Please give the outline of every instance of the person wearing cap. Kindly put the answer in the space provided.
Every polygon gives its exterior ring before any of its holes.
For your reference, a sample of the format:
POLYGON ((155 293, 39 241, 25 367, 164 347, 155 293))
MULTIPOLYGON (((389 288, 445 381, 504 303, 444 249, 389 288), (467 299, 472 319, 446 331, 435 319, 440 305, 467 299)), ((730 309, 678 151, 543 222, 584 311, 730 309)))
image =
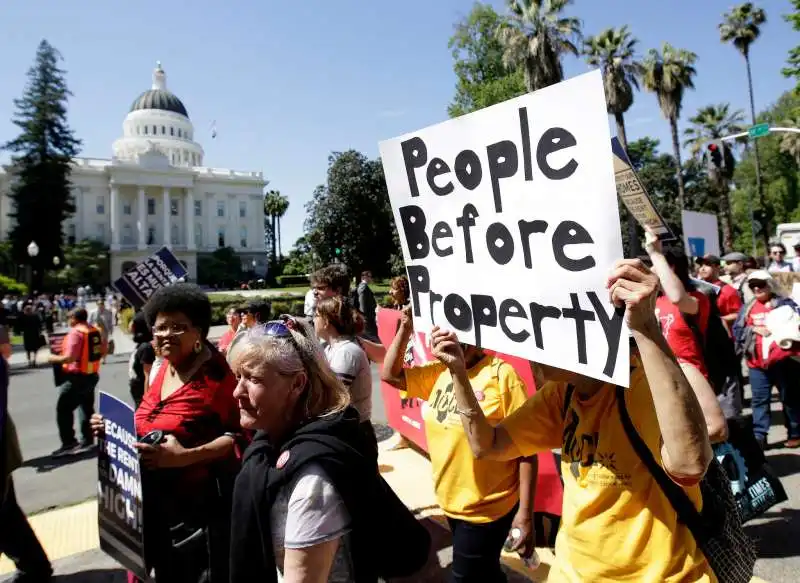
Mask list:
POLYGON ((787 431, 787 440, 784 445, 789 448, 800 448, 800 363, 796 360, 800 355, 800 344, 794 343, 787 349, 770 340, 771 332, 766 325, 766 316, 780 306, 789 306, 800 315, 800 308, 792 299, 782 295, 775 279, 765 270, 756 270, 747 275, 747 283, 755 297, 743 307, 733 327, 733 335, 739 352, 745 355, 751 387, 754 434, 762 448, 767 447, 767 437, 770 426, 770 408, 772 387, 776 385, 783 406, 784 420, 787 431))
POLYGON ((742 300, 734 287, 725 283, 720 280, 721 262, 719 257, 709 254, 704 257, 695 259, 698 266, 698 277, 702 280, 720 289, 716 296, 716 302, 720 317, 729 333, 732 326, 735 321, 742 306, 742 300))
POLYGON ((800 273, 800 241, 794 242, 793 248, 795 255, 792 261, 792 267, 794 272, 800 273))
POLYGON ((732 285, 739 295, 743 303, 747 303, 752 298, 752 294, 746 284, 747 272, 746 267, 749 257, 741 252, 731 252, 721 258, 725 263, 724 269, 726 274, 730 279, 732 285))

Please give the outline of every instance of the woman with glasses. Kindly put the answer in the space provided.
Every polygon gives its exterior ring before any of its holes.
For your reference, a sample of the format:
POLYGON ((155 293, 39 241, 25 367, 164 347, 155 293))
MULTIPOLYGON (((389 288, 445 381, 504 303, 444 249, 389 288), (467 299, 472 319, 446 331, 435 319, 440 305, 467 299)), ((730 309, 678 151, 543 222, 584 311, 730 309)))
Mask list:
POLYGON ((733 334, 739 353, 745 356, 751 388, 754 433, 763 450, 767 445, 767 436, 770 426, 770 407, 772 387, 776 385, 783 407, 785 424, 787 429, 787 440, 784 445, 789 448, 800 448, 800 361, 800 346, 796 341, 787 349, 770 340, 771 333, 766 325, 767 313, 785 305, 800 314, 800 309, 792 299, 782 295, 774 278, 766 270, 756 270, 747 275, 747 284, 754 296, 741 310, 733 328, 733 334))
POLYGON ((372 379, 369 360, 361 346, 355 339, 357 326, 353 309, 342 296, 334 296, 321 299, 317 304, 314 322, 314 327, 317 337, 324 342, 324 353, 331 368, 349 391, 351 404, 358 411, 362 430, 376 458, 378 454, 377 439, 371 422, 372 404, 372 379))
MULTIPOLYGON (((234 478, 239 466, 237 451, 242 439, 238 409, 233 393, 237 382, 224 358, 207 340, 211 319, 211 307, 207 295, 195 284, 178 283, 155 291, 143 311, 152 331, 159 357, 150 370, 149 383, 134 417, 138 438, 161 432, 161 440, 152 444, 137 443, 141 459, 143 496, 147 501, 144 518, 146 553, 158 580, 178 583, 211 582, 227 582, 230 500, 234 478)), ((91 422, 97 435, 103 432, 103 420, 100 415, 94 415, 91 422)))
POLYGON ((354 522, 358 512, 352 500, 357 499, 367 508, 369 497, 363 493, 380 478, 361 430, 358 412, 350 406, 350 394, 331 369, 309 325, 288 315, 270 323, 264 327, 251 330, 243 341, 234 346, 229 356, 238 381, 234 394, 238 402, 242 428, 257 432, 244 457, 242 469, 236 481, 232 514, 231 583, 277 581, 277 572, 292 583, 368 581, 354 574, 362 560, 356 553, 354 522))

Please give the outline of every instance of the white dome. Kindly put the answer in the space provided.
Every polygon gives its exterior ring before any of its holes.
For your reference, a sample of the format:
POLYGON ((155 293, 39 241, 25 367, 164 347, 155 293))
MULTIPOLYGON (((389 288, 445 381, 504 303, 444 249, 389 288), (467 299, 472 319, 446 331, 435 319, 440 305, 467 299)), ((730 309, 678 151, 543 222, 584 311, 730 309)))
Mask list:
POLYGON ((159 62, 153 73, 153 84, 151 90, 142 93, 135 101, 123 124, 123 137, 113 143, 113 158, 136 163, 139 155, 149 150, 156 149, 165 155, 172 166, 183 167, 203 166, 203 147, 193 140, 194 128, 186 113, 185 109, 179 99, 166 90, 166 75, 159 62), (170 97, 162 99, 158 96, 170 97))

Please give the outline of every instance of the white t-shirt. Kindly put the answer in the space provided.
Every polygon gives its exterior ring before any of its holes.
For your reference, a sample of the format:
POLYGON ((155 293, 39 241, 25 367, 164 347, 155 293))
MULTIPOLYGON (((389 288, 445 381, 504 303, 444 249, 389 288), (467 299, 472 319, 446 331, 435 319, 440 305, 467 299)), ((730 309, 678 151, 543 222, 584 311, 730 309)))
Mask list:
POLYGON ((311 463, 297 472, 290 483, 285 486, 277 495, 271 510, 270 521, 273 548, 280 581, 282 577, 285 549, 302 549, 338 539, 339 544, 327 583, 350 583, 354 578, 350 549, 350 528, 351 518, 341 498, 330 480, 319 465, 311 463))
POLYGON ((324 351, 330 367, 348 389, 351 395, 351 404, 359 412, 359 417, 362 422, 371 420, 372 402, 372 381, 369 360, 361 346, 355 340, 348 338, 340 338, 324 345, 324 351))

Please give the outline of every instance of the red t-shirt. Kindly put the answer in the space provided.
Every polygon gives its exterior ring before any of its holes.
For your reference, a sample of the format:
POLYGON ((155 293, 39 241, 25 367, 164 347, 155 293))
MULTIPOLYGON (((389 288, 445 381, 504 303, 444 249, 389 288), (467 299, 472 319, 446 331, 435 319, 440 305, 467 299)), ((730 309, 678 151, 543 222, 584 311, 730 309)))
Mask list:
POLYGON ((719 281, 711 282, 712 285, 719 286, 720 290, 717 296, 717 306, 721 316, 725 316, 738 313, 742 307, 742 302, 738 293, 734 287, 718 280, 719 281))
MULTIPOLYGON (((193 448, 210 442, 226 433, 242 436, 237 400, 232 396, 237 382, 222 354, 216 353, 201 366, 190 381, 162 400, 161 395, 163 380, 169 367, 163 361, 149 387, 144 394, 142 402, 135 414, 136 435, 141 437, 156 429, 174 435, 184 448, 193 448)), ((190 496, 194 489, 199 491, 209 475, 209 466, 194 466, 159 471, 169 484, 164 486, 174 490, 176 496, 190 496)), ((235 471, 238 461, 233 457, 229 460, 231 471, 235 471)))
POLYGON ((230 344, 237 331, 230 328, 219 338, 217 346, 219 350, 224 353, 227 349, 230 344))
MULTIPOLYGON (((775 363, 790 357, 800 355, 796 349, 785 350, 773 342, 770 346, 765 359, 763 352, 763 337, 756 334, 754 350, 754 358, 748 358, 746 363, 749 368, 756 368, 765 369, 775 363)), ((765 322, 766 314, 773 309, 772 304, 764 304, 756 300, 753 304, 745 323, 746 326, 765 326, 765 322)))
POLYGON ((702 335, 705 336, 707 331, 710 308, 710 300, 701 292, 695 290, 688 293, 698 301, 698 313, 694 315, 682 314, 676 305, 663 295, 657 299, 656 308, 656 315, 660 323, 663 335, 679 362, 692 365, 700 371, 704 376, 709 377, 702 354, 702 348, 698 343, 692 330, 686 322, 686 318, 692 318, 697 321, 702 335))

